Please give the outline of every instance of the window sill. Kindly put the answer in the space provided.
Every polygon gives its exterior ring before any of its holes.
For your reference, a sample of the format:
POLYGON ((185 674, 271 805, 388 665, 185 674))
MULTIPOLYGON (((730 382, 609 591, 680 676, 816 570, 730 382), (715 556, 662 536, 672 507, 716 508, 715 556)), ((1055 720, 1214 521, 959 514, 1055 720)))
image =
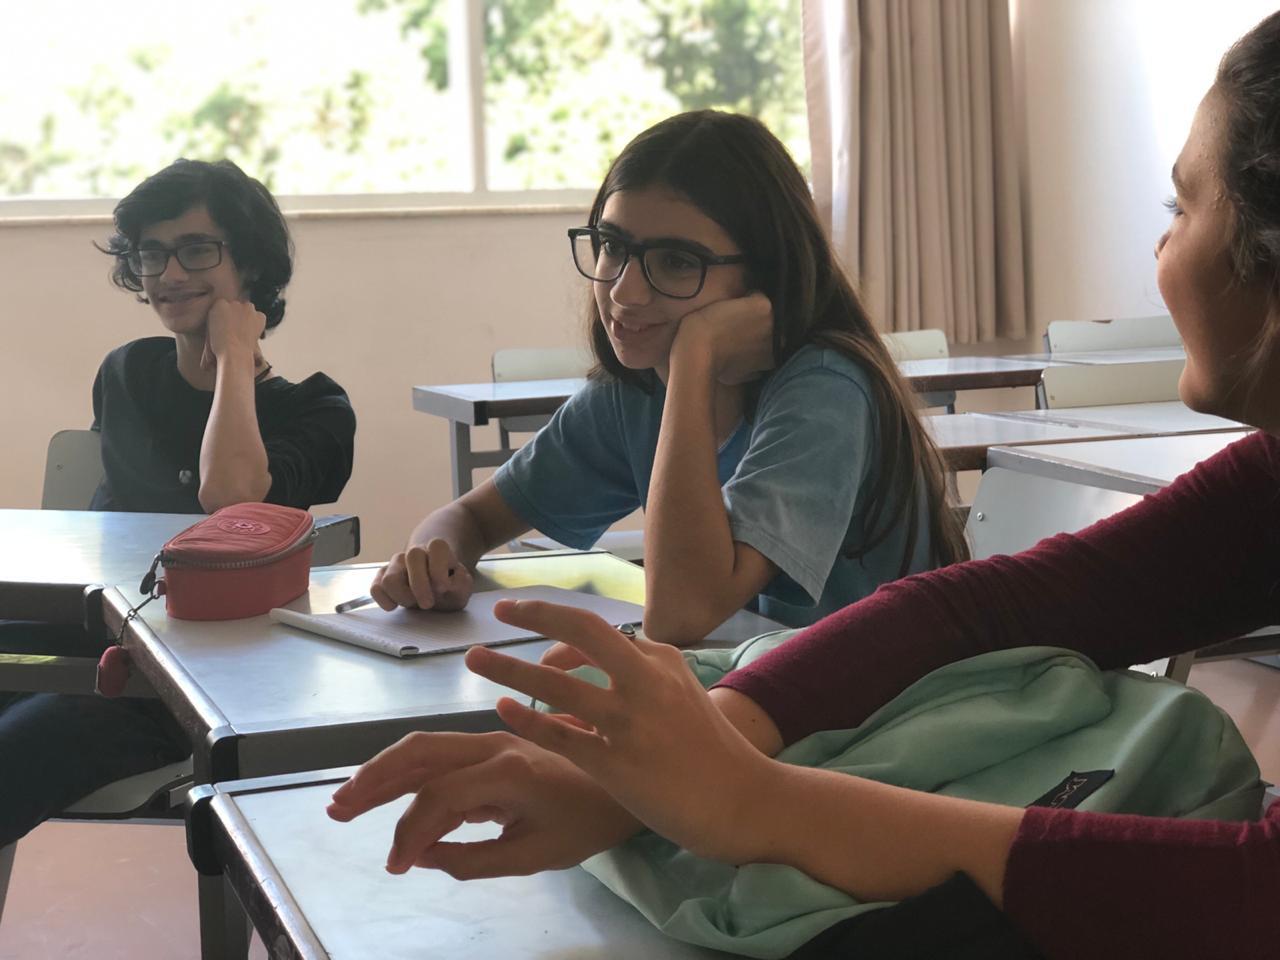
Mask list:
MULTIPOLYGON (((476 194, 384 194, 278 197, 287 221, 314 221, 456 217, 533 216, 586 214, 594 196, 592 191, 529 191, 523 192, 476 194)), ((115 199, 43 200, 0 200, 0 227, 93 226, 110 225, 115 199)))

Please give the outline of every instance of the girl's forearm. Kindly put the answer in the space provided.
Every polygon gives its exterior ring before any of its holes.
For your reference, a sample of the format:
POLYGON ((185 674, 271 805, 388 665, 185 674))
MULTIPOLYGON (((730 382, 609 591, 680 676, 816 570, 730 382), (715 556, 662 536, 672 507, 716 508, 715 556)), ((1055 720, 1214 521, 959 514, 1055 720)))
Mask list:
MULTIPOLYGON (((1021 809, 936 796, 824 770, 774 763, 770 785, 750 808, 751 821, 739 829, 745 835, 759 838, 762 844, 751 860, 787 864, 863 900, 895 900, 922 892, 960 871, 968 874, 997 906, 1002 903, 1004 872, 1009 850, 1024 814, 1021 809)), ((783 749, 782 737, 769 715, 753 700, 733 689, 721 687, 709 691, 713 703, 746 740, 769 757, 783 749)))
POLYGON ((960 871, 968 875, 998 907, 1002 905, 1005 865, 1024 813, 1022 809, 921 793, 831 771, 777 764, 772 786, 753 807, 755 823, 747 826, 760 840, 752 860, 788 864, 825 883, 866 901, 897 900, 924 892, 960 871))
POLYGON ((254 356, 250 354, 242 357, 224 357, 218 361, 213 403, 201 445, 199 502, 208 513, 227 505, 242 502, 260 502, 267 494, 271 485, 268 456, 262 441, 256 415, 254 372, 254 356))
POLYGON ((746 599, 737 600, 732 585, 735 563, 735 549, 719 483, 716 459, 716 429, 714 407, 716 384, 710 351, 672 350, 666 398, 647 503, 645 525, 646 557, 646 584, 645 631, 649 637, 671 643, 699 639, 746 599))
POLYGON ((768 713, 749 697, 729 687, 718 687, 709 691, 710 698, 722 714, 748 742, 765 755, 771 757, 777 754, 784 745, 780 731, 768 713))

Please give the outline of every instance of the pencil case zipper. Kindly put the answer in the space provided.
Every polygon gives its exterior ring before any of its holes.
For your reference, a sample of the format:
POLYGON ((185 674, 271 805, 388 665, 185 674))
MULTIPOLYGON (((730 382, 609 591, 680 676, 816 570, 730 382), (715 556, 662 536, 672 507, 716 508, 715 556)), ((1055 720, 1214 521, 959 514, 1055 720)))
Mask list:
POLYGON ((268 555, 242 560, 200 562, 167 555, 163 550, 155 555, 148 572, 144 577, 139 588, 141 593, 150 594, 155 587, 157 569, 161 564, 168 568, 188 568, 214 570, 245 569, 269 565, 300 551, 312 544, 319 537, 319 532, 313 525, 306 535, 268 555))

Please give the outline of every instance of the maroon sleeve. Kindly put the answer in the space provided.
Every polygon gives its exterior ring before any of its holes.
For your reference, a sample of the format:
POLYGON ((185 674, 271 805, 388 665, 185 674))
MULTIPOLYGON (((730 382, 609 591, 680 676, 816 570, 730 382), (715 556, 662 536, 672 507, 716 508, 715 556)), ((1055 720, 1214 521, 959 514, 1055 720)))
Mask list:
POLYGON ((1049 958, 1118 957, 1158 957, 1162 960, 1202 960, 1213 957, 1247 960, 1280 956, 1280 803, 1272 805, 1267 818, 1256 823, 1174 820, 1034 808, 1028 809, 1010 852, 1004 884, 1004 909, 1016 926, 1049 958))
POLYGON ((1075 535, 1057 535, 1020 554, 960 564, 886 585, 870 597, 833 614, 750 665, 727 676, 721 684, 749 696, 771 716, 787 744, 818 730, 852 728, 920 677, 945 664, 988 651, 1035 644, 1073 649, 1088 656, 1104 669, 1144 662, 1232 638, 1278 619, 1275 561, 1280 552, 1280 442, 1260 432, 1233 444, 1152 497, 1075 535))

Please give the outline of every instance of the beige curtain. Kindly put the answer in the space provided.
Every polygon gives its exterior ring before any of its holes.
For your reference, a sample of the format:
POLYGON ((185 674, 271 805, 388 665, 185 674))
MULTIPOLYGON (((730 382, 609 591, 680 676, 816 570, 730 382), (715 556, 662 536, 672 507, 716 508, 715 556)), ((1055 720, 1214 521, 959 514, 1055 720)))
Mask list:
POLYGON ((1008 0, 803 0, 805 64, 815 196, 838 252, 859 285, 870 314, 888 332, 940 327, 951 341, 963 343, 1027 334, 1022 229, 1015 138, 1008 0))

